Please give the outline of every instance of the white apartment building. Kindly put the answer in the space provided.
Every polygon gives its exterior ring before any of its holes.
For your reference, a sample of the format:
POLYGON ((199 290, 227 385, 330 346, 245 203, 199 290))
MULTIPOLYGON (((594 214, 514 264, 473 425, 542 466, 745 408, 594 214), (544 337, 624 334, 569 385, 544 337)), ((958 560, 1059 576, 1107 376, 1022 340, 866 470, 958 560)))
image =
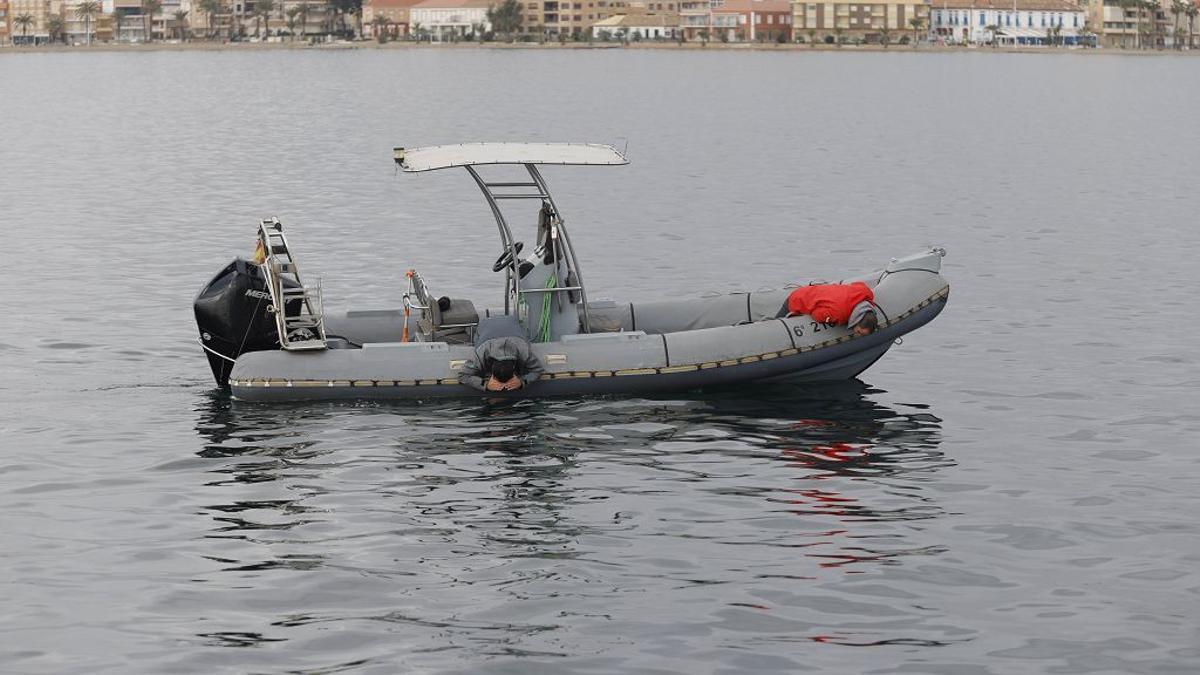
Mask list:
POLYGON ((1086 21, 1086 9, 1068 0, 945 0, 940 2, 936 1, 930 5, 929 35, 932 40, 949 44, 990 44, 994 39, 998 44, 1013 45, 1044 45, 1052 42, 1067 45, 1080 44, 1086 21))
POLYGON ((427 31, 434 41, 442 41, 473 36, 477 31, 488 32, 492 30, 487 15, 488 9, 494 4, 494 0, 426 0, 413 6, 410 10, 411 30, 427 31))

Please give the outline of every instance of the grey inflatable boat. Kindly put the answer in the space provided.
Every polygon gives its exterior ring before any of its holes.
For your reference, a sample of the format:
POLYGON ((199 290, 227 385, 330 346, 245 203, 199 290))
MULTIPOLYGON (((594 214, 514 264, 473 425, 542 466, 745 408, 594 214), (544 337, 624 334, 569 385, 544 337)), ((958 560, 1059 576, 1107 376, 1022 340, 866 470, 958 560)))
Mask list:
POLYGON ((325 313, 319 287, 306 286, 278 219, 262 220, 255 260, 231 262, 202 289, 194 304, 201 340, 216 382, 241 400, 390 399, 477 396, 484 394, 459 382, 461 366, 475 354, 476 328, 497 316, 517 317, 546 372, 535 384, 513 391, 486 395, 512 398, 644 393, 773 380, 819 382, 854 378, 877 360, 901 337, 937 317, 948 299, 949 285, 939 272, 944 251, 938 247, 893 260, 880 269, 839 282, 862 281, 872 288, 880 322, 877 332, 859 336, 843 326, 825 325, 807 316, 780 316, 793 284, 776 290, 654 302, 630 302, 590 299, 568 231, 538 167, 544 165, 623 165, 628 160, 611 146, 587 144, 482 143, 397 150, 394 160, 406 173, 464 167, 481 190, 496 220, 503 252, 492 268, 505 276, 503 305, 482 308, 470 300, 434 294, 421 275, 411 270, 401 309, 325 313), (529 199, 536 207, 536 242, 529 250, 515 238, 500 204, 529 199), (485 180, 483 173, 500 165, 523 168, 520 179, 485 180))

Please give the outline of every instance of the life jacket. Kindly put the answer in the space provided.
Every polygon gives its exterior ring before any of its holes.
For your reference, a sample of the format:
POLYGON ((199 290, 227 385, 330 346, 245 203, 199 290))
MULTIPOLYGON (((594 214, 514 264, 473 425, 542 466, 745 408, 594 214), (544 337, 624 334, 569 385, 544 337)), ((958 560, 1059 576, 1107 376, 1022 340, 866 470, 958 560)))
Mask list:
POLYGON ((819 322, 837 325, 845 325, 848 321, 853 308, 862 301, 874 302, 873 291, 864 282, 854 282, 850 284, 829 284, 806 286, 794 289, 788 297, 787 306, 788 314, 806 314, 819 322))

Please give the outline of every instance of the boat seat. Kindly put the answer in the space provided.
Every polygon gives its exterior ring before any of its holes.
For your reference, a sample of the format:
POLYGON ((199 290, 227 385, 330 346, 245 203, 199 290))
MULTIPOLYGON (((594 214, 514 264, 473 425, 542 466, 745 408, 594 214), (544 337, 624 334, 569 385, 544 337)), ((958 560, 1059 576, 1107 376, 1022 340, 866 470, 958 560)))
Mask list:
POLYGON ((421 320, 420 326, 429 341, 442 341, 453 344, 471 344, 473 333, 479 322, 479 315, 470 299, 448 298, 450 305, 443 311, 437 299, 430 301, 427 317, 421 320))
POLYGON ((441 298, 435 297, 429 289, 421 275, 412 270, 410 277, 413 291, 416 296, 415 306, 419 307, 421 314, 417 322, 417 327, 423 340, 431 342, 445 342, 453 344, 470 344, 474 328, 479 323, 479 314, 470 300, 464 299, 443 298, 449 303, 444 311, 441 307, 441 298))

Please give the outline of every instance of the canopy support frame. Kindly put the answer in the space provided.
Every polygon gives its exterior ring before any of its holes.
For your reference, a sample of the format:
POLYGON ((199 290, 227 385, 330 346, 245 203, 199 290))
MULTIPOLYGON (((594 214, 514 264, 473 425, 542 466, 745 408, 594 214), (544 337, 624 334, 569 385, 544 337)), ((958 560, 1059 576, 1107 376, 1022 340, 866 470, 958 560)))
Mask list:
POLYGON ((510 252, 510 260, 505 269, 505 315, 511 314, 514 310, 513 305, 519 296, 519 260, 515 239, 497 200, 504 199, 536 199, 549 206, 553 213, 554 220, 553 224, 565 246, 567 272, 574 275, 575 283, 554 289, 547 289, 543 292, 567 292, 578 291, 583 309, 581 313, 582 331, 590 334, 590 324, 587 309, 587 297, 585 287, 573 246, 568 231, 545 181, 533 163, 523 163, 533 182, 529 183, 499 182, 488 183, 472 165, 464 165, 486 199, 497 224, 503 248, 510 252), (495 189, 509 189, 514 188, 535 188, 537 192, 521 193, 496 193, 495 189))

